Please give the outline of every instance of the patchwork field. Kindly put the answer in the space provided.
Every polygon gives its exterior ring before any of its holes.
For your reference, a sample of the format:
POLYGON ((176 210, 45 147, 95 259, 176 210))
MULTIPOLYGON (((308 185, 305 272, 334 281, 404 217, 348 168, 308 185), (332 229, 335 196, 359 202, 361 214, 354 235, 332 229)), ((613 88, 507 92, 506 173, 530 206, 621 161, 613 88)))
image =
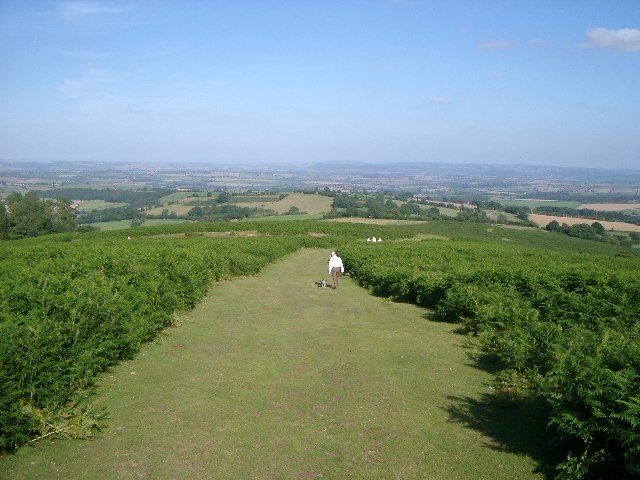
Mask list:
POLYGON ((530 214, 529 219, 541 227, 545 227, 549 223, 554 220, 558 221, 561 224, 565 223, 569 225, 582 224, 591 224, 595 222, 602 224, 605 229, 610 230, 628 232, 640 232, 640 225, 623 222, 614 222, 574 217, 569 217, 553 216, 537 214, 530 214))
POLYGON ((180 203, 174 203, 160 207, 157 207, 153 209, 146 211, 147 214, 152 215, 160 215, 164 209, 168 209, 169 213, 174 212, 178 215, 186 215, 194 206, 185 205, 180 203))
POLYGON ((539 199, 514 199, 501 196, 492 196, 491 200, 498 202, 504 206, 511 206, 535 208, 540 206, 549 207, 547 206, 562 207, 577 208, 580 202, 570 201, 563 201, 539 199))
MULTIPOLYGON (((186 198, 197 198, 193 191, 186 191, 184 192, 176 192, 169 195, 163 197, 158 200, 166 205, 180 201, 186 198)), ((206 193, 202 191, 202 195, 206 195, 206 193)))
MULTIPOLYGON (((330 211, 333 199, 330 197, 314 194, 293 193, 280 200, 275 196, 264 196, 246 197, 248 201, 240 201, 243 197, 235 198, 231 203, 237 207, 256 208, 263 208, 272 210, 279 214, 287 213, 291 207, 296 207, 302 212, 310 214, 322 214, 330 211)), ((163 197, 163 200, 167 200, 162 207, 158 207, 151 209, 146 212, 151 215, 160 215, 164 209, 168 209, 169 213, 174 212, 178 215, 185 215, 194 207, 186 203, 197 202, 205 202, 208 197, 198 196, 184 192, 171 196, 163 197)))
POLYGON ((236 203, 237 206, 254 208, 258 206, 264 208, 271 209, 280 214, 287 212, 292 207, 297 207, 302 212, 313 214, 326 213, 330 211, 333 200, 331 197, 315 194, 292 193, 281 200, 273 202, 266 202, 258 203, 252 202, 236 203))

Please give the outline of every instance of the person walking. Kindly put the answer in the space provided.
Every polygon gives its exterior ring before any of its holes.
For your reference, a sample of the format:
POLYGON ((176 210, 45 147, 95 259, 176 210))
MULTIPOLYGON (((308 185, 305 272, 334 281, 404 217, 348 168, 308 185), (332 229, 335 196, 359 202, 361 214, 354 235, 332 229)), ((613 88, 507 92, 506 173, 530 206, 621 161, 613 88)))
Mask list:
POLYGON ((331 252, 331 255, 329 259, 329 263, 328 267, 329 269, 329 273, 333 279, 333 288, 335 289, 338 287, 339 281, 341 275, 344 271, 344 267, 341 257, 337 256, 335 252, 331 252))

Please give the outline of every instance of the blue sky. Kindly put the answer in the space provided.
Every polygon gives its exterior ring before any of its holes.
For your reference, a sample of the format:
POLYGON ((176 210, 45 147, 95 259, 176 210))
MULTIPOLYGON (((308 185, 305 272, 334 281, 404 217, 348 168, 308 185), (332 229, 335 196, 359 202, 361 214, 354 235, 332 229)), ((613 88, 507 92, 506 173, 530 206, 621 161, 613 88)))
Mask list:
POLYGON ((306 163, 322 161, 487 163, 629 168, 640 168, 640 0, 435 1, 417 0, 229 1, 38 1, 0 0, 0 159, 244 163, 306 163))

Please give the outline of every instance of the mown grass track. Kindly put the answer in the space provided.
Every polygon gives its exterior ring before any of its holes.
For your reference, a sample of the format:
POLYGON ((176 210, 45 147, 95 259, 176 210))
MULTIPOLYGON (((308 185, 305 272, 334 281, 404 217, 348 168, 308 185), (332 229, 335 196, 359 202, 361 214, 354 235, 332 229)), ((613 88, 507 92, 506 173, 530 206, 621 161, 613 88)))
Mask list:
POLYGON ((325 276, 327 250, 304 250, 266 268, 261 274, 215 285, 203 302, 153 343, 145 346, 135 360, 124 362, 103 376, 96 401, 107 408, 111 417, 102 438, 88 441, 56 440, 52 445, 45 441, 0 460, 0 478, 125 478, 296 479, 317 478, 514 479, 543 478, 547 441, 531 412, 495 404, 488 393, 492 373, 473 366, 462 346, 464 338, 451 332, 456 326, 427 320, 426 310, 373 297, 347 279, 338 290, 318 288, 313 282, 325 276))

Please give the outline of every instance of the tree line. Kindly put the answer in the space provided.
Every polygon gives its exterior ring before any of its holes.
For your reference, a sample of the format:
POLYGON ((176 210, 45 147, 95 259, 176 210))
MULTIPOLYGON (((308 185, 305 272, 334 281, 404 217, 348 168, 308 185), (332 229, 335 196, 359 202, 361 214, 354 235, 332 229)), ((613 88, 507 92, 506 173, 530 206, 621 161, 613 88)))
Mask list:
POLYGON ((15 192, 8 195, 5 203, 0 202, 0 239, 17 239, 42 235, 52 233, 60 233, 75 230, 75 217, 70 200, 60 198, 55 200, 48 199, 40 200, 36 192, 31 191, 25 194, 15 192))
POLYGON ((626 213, 623 211, 600 211, 586 208, 578 209, 568 207, 548 206, 540 206, 535 209, 535 213, 557 216, 569 216, 608 221, 619 221, 640 224, 640 215, 630 213, 626 213))
POLYGON ((39 193, 40 198, 62 198, 70 200, 101 200, 111 203, 128 203, 131 207, 140 208, 151 205, 157 205, 160 198, 176 192, 175 190, 169 189, 133 190, 122 190, 110 188, 103 189, 81 188, 66 188, 43 191, 39 193))
POLYGON ((607 242, 625 247, 630 247, 640 242, 640 233, 636 232, 630 232, 629 236, 622 234, 607 233, 603 225, 598 222, 594 222, 590 225, 585 223, 579 224, 569 225, 565 223, 561 224, 555 219, 545 226, 545 230, 553 232, 558 232, 573 237, 590 240, 607 242))

